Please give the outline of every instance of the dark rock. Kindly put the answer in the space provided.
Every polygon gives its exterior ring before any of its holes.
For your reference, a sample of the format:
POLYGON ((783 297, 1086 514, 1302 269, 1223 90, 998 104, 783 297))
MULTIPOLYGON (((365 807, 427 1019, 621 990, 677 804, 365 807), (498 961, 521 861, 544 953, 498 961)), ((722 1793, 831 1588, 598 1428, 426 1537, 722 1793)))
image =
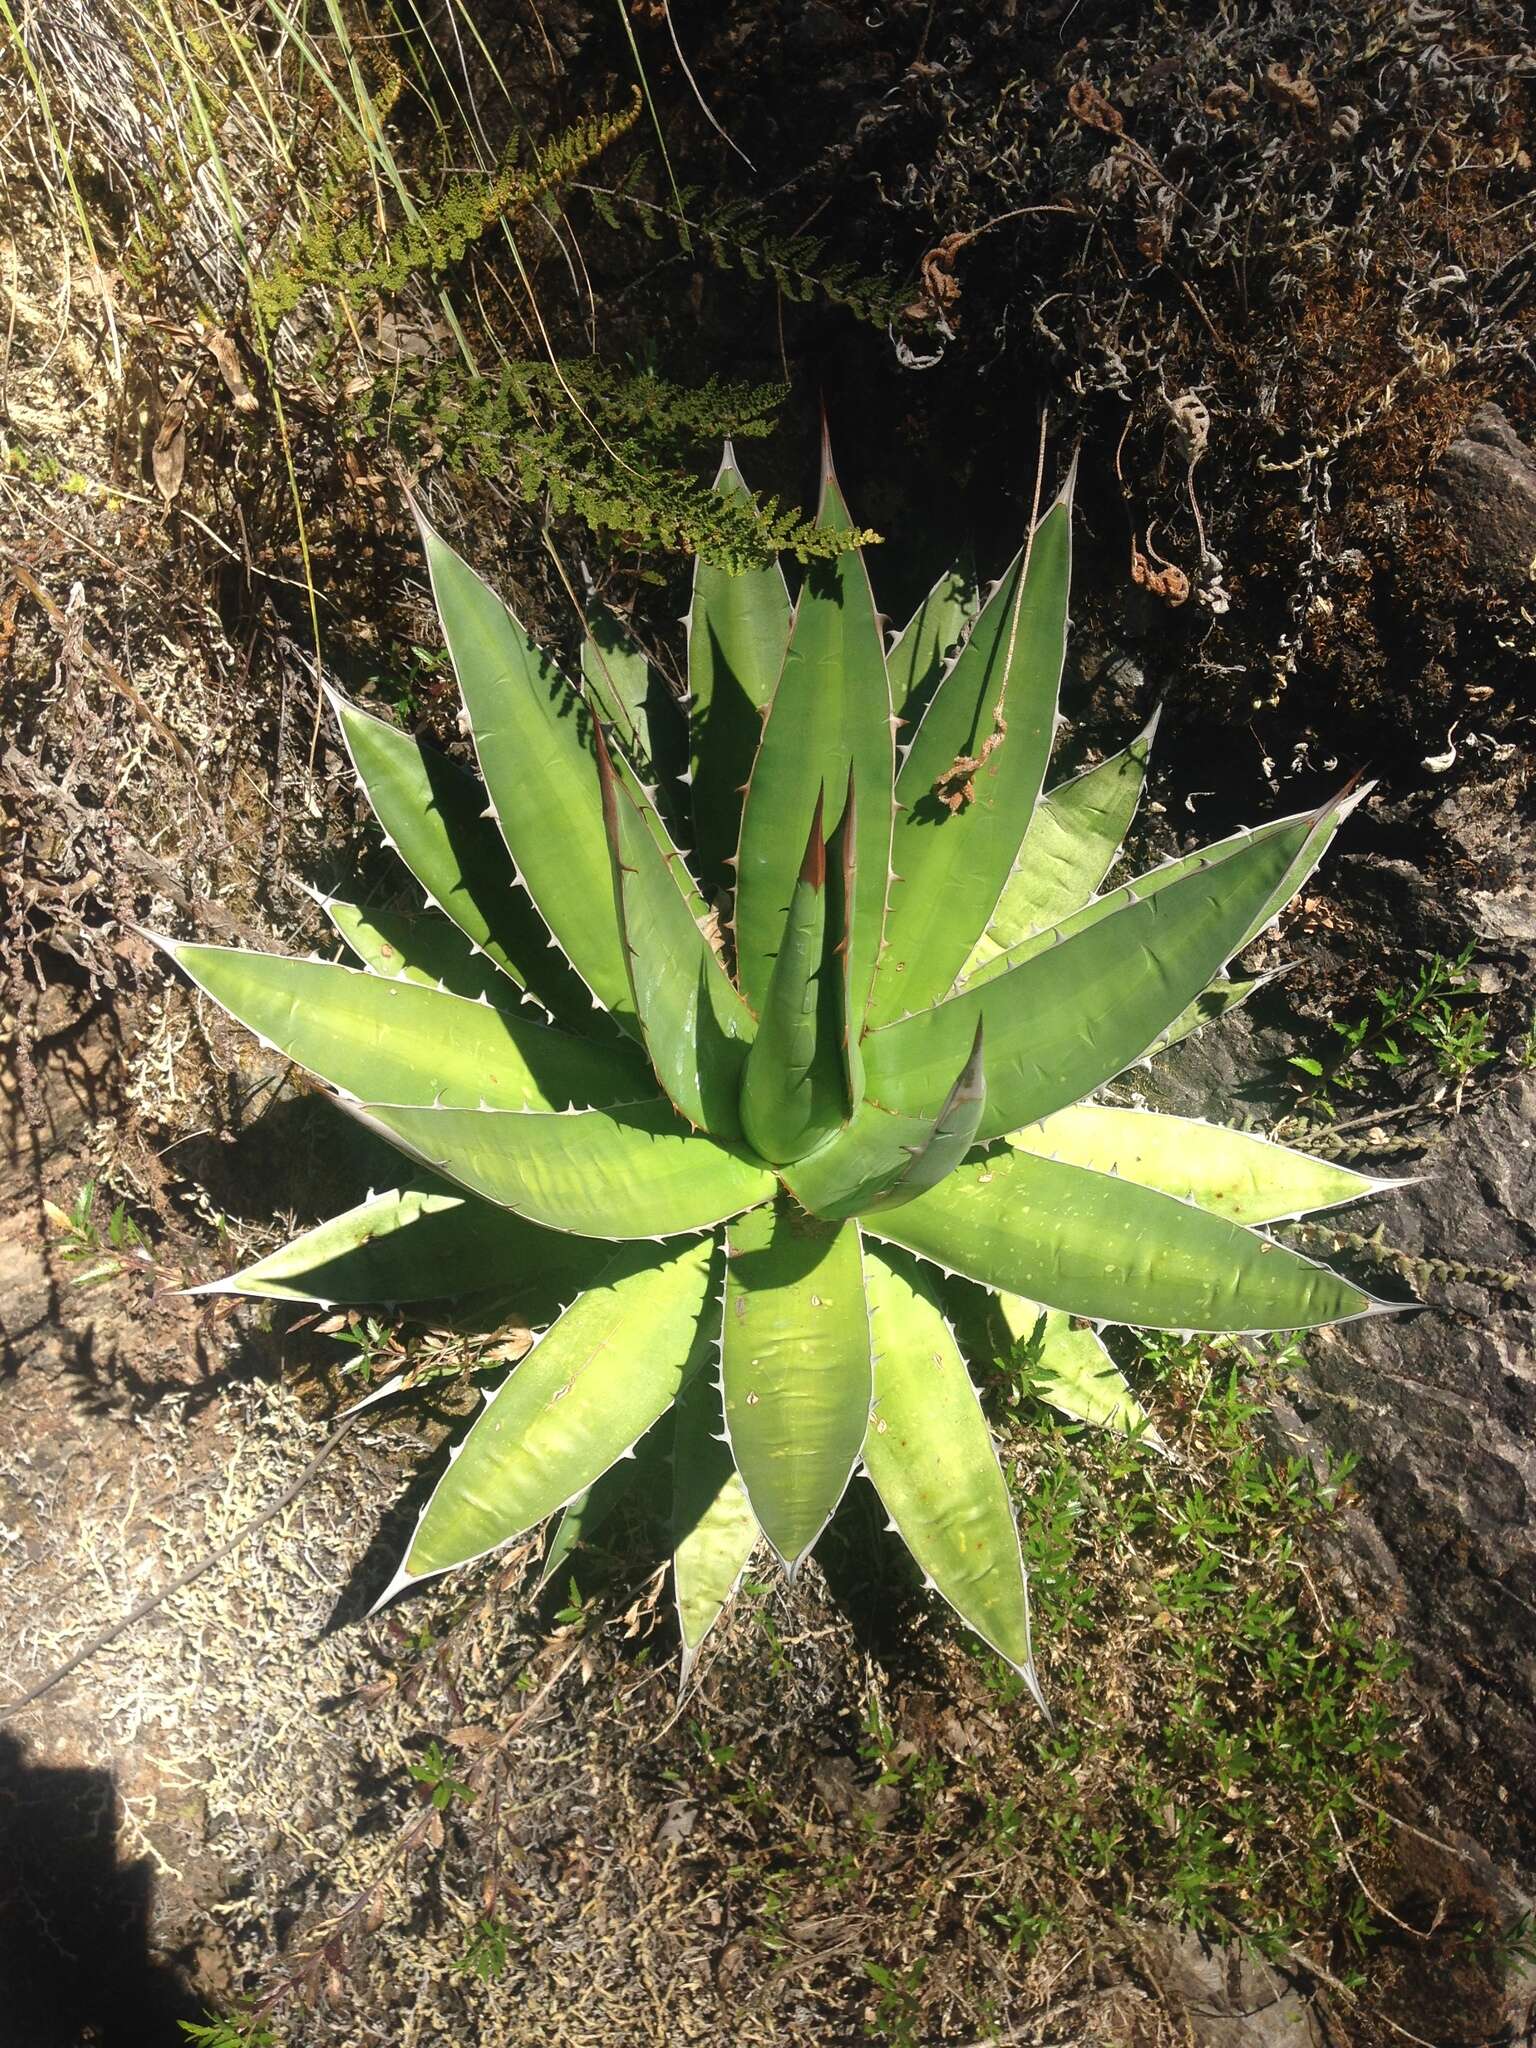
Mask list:
MULTIPOLYGON (((1419 1727, 1411 1769, 1428 1801, 1418 1824, 1480 1864, 1480 1925, 1506 1926, 1527 1908, 1536 1865, 1536 1075, 1519 1074, 1457 1118, 1426 1161, 1423 1178, 1374 1205, 1388 1241, 1416 1257, 1503 1270, 1518 1284, 1506 1291, 1471 1280, 1431 1281, 1426 1309, 1317 1333, 1287 1404, 1271 1417, 1278 1448, 1289 1453, 1354 1452, 1356 1505, 1336 1531, 1339 1592, 1392 1631, 1413 1660, 1409 1680, 1419 1727)), ((1467 2030, 1437 2031, 1437 2040, 1479 2042, 1522 2020, 1531 1989, 1523 1979, 1500 1984, 1496 1970, 1485 1981, 1467 2030)), ((1414 1839, 1404 1868, 1421 1865, 1425 1846, 1414 1839)))
POLYGON ((1485 404, 1474 414, 1464 433, 1448 448, 1433 479, 1471 553, 1471 566, 1480 579, 1514 596, 1528 592, 1536 572, 1536 461, 1498 406, 1485 404))
POLYGON ((1503 1270, 1519 1277, 1520 1292, 1504 1293, 1466 1281, 1432 1286, 1434 1306, 1412 1316, 1374 1319, 1319 1335, 1309 1348, 1309 1371, 1297 1401, 1314 1441, 1357 1454, 1360 1501, 1398 1569, 1391 1595, 1402 1638, 1415 1656, 1426 1743, 1443 1761, 1446 1818, 1483 1835, 1486 1848, 1530 1873, 1536 1841, 1536 1306, 1536 1077, 1520 1074, 1456 1120, 1427 1161, 1423 1178, 1374 1206, 1388 1241, 1415 1256, 1503 1270))

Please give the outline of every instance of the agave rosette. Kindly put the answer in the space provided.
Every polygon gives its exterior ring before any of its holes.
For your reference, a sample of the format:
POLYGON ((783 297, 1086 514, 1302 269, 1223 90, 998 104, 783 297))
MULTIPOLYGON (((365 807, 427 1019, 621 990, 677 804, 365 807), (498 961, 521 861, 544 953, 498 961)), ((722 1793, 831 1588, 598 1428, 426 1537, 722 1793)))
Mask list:
MULTIPOLYGON (((676 1587, 686 1670, 762 1539, 793 1572, 862 1468, 930 1584, 1033 1685, 1027 1587, 1007 1484, 945 1302, 953 1275, 993 1291, 1013 1332, 1034 1337, 1040 1390, 1068 1412, 1124 1429, 1146 1421, 1097 1335, 1104 1323, 1220 1333, 1307 1329, 1381 1307, 1351 1281, 1266 1236, 1264 1224, 1358 1198, 1380 1183, 1244 1132, 1094 1101, 1104 1084, 1246 994, 1227 968, 1304 883, 1345 813, 1348 800, 1237 835, 1101 894, 1141 794, 1151 736, 1046 793, 1071 582, 1070 482, 983 602, 950 573, 888 649, 860 553, 811 564, 795 604, 779 570, 697 570, 689 624, 689 769, 671 802, 652 775, 646 666, 607 633, 589 642, 575 683, 538 650, 493 590, 428 526, 424 546, 481 778, 350 703, 335 706, 361 786, 427 903, 408 917, 326 900, 357 967, 166 941, 194 982, 409 1157, 402 1181, 216 1286, 230 1292, 326 1303, 433 1299, 498 1285, 545 1304, 535 1345, 486 1402, 429 1499, 389 1593, 492 1552, 563 1509, 555 1557, 612 1502, 633 1451, 669 1453, 676 1587)), ((828 460, 820 520, 851 526, 828 460)), ((720 488, 744 489, 728 454, 720 488)))

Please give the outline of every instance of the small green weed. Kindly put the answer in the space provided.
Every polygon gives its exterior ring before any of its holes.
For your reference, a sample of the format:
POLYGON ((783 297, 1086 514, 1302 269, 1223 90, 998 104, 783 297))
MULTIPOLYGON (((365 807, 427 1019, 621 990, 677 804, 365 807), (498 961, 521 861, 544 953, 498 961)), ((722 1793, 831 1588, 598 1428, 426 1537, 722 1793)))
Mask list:
POLYGON ((272 2030, 264 2021, 236 2014, 226 2018, 220 2018, 210 2015, 206 2023, 179 2021, 178 2025, 184 2036, 198 2048, 277 2048, 276 2037, 272 2030))
POLYGON ((409 1766, 409 1776, 423 1787, 431 1805, 439 1811, 445 1810, 456 1801, 471 1803, 477 1795, 469 1784, 453 1775, 453 1763, 436 1739, 429 1742, 420 1760, 409 1766))
POLYGON ((1377 988, 1365 1013, 1351 1020, 1330 1020, 1330 1029, 1339 1042, 1323 1058, 1292 1054, 1289 1064, 1308 1078, 1302 1096, 1308 1110, 1328 1116, 1335 1113, 1335 1097, 1364 1089, 1372 1073, 1387 1070, 1411 1079, 1413 1070, 1437 1076, 1461 1088, 1474 1072, 1498 1058, 1498 1049, 1489 1042, 1491 1021, 1483 991, 1466 976, 1474 949, 1469 945, 1454 959, 1434 953, 1421 968, 1416 981, 1377 988))
POLYGON ((492 1982, 504 1975, 508 1962, 511 1931, 505 1922, 494 1916, 482 1916, 462 1955, 452 1967, 455 1975, 471 1975, 484 1982, 492 1982))
POLYGON ((916 2030, 920 2016, 918 1994, 926 1969, 926 1959, 920 1958, 904 1970, 895 1971, 865 1958, 861 1967, 881 1994, 865 2029, 870 2037, 893 2044, 895 2048, 917 2048, 919 2036, 916 2030))
POLYGON ((56 1246, 62 1258, 85 1267, 71 1276, 74 1286, 87 1287, 120 1277, 129 1264, 150 1267, 154 1258, 140 1229, 129 1216, 124 1201, 116 1201, 102 1222, 97 1211, 98 1182, 94 1178, 86 1180, 71 1210, 66 1210, 50 1200, 44 1200, 44 1212, 63 1240, 56 1246))

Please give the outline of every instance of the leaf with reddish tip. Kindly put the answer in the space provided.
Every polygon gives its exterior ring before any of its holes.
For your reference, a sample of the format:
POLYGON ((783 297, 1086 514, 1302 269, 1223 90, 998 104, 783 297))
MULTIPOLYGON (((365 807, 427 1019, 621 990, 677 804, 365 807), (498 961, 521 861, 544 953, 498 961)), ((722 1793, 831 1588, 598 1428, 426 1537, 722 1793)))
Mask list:
POLYGON ((741 1092, 741 1123, 761 1157, 780 1164, 805 1156, 848 1121, 863 1076, 850 1022, 845 915, 855 896, 852 867, 855 851, 854 800, 851 782, 843 816, 830 841, 825 837, 823 795, 818 793, 782 937, 775 957, 755 1040, 747 1059, 741 1092))
POLYGON ((890 859, 895 875, 869 1020, 872 1027, 936 1001, 949 990, 984 931, 1008 882, 1040 791, 1055 731, 1057 693, 1064 659, 1071 549, 1069 492, 1065 492, 1036 527, 1030 543, 995 590, 955 662, 932 694, 895 783, 898 811, 890 859))
MULTIPOLYGON (((873 597, 861 554, 854 551, 807 566, 782 671, 768 708, 742 814, 735 921, 739 983, 750 1006, 761 1017, 798 874, 803 827, 820 791, 840 792, 854 770, 858 789, 857 899, 851 924, 848 976, 856 1016, 863 1014, 883 926, 890 857, 894 749, 889 681, 873 597)), ((850 521, 828 459, 818 523, 825 528, 847 527, 850 521)))
MULTIPOLYGON (((434 593, 486 786, 503 840, 531 897, 571 965, 600 1003, 636 1032, 627 966, 611 889, 591 713, 558 669, 531 640, 500 598, 424 520, 420 522, 434 593)), ((662 820, 626 765, 620 777, 664 855, 674 854, 662 820)), ((683 884, 697 915, 704 910, 690 879, 683 884)))

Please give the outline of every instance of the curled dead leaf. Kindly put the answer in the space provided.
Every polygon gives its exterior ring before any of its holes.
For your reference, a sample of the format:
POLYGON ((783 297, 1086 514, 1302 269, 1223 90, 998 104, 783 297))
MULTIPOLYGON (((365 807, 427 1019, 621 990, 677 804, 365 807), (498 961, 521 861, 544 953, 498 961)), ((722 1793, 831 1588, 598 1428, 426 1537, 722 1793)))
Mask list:
POLYGON ((1082 124, 1116 136, 1124 133, 1124 117, 1099 89, 1088 80, 1077 80, 1069 89, 1067 99, 1069 112, 1082 124))
POLYGON ((174 403, 166 408, 152 445, 151 460, 153 475, 158 490, 169 506, 180 490, 184 478, 186 454, 185 412, 181 405, 174 403))
POLYGON ((903 310, 905 317, 917 321, 941 321, 950 332, 955 326, 953 311, 961 294, 961 285, 953 270, 957 254, 975 237, 967 232, 952 232, 927 251, 920 262, 920 295, 903 310))
POLYGON ((1320 106, 1318 91, 1312 80, 1303 73, 1299 75, 1292 73, 1288 64, 1282 60, 1277 60, 1268 66, 1264 74, 1264 91, 1276 104, 1289 105, 1297 111, 1310 117, 1318 114, 1320 106))
POLYGON ((1207 96, 1203 104, 1203 110, 1210 118, 1226 121, 1234 120, 1243 107, 1249 103, 1251 96, 1247 89, 1235 82, 1228 82, 1214 88, 1207 96))
POLYGON ((1161 262, 1166 253, 1170 237, 1167 223, 1157 215, 1149 213, 1142 218, 1137 227, 1136 242, 1138 250, 1147 261, 1153 263, 1161 262))
POLYGON ((498 1739, 493 1729, 481 1724, 467 1724, 450 1729, 446 1738, 456 1749, 472 1753, 482 1751, 494 1746, 498 1739))
POLYGON ((206 327, 202 329, 202 339, 215 361, 236 409, 245 413, 256 409, 258 402, 245 377, 236 346, 228 334, 216 328, 206 327))
POLYGON ((989 758, 1004 741, 1008 725, 1000 702, 994 713, 993 726, 977 755, 959 755, 932 785, 932 793, 953 815, 965 809, 975 798, 974 778, 989 758))
POLYGON ((1190 594, 1190 582, 1185 572, 1173 564, 1161 561, 1154 563, 1133 539, 1131 546, 1131 574, 1134 582, 1161 597, 1172 607, 1178 607, 1186 602, 1190 594))

